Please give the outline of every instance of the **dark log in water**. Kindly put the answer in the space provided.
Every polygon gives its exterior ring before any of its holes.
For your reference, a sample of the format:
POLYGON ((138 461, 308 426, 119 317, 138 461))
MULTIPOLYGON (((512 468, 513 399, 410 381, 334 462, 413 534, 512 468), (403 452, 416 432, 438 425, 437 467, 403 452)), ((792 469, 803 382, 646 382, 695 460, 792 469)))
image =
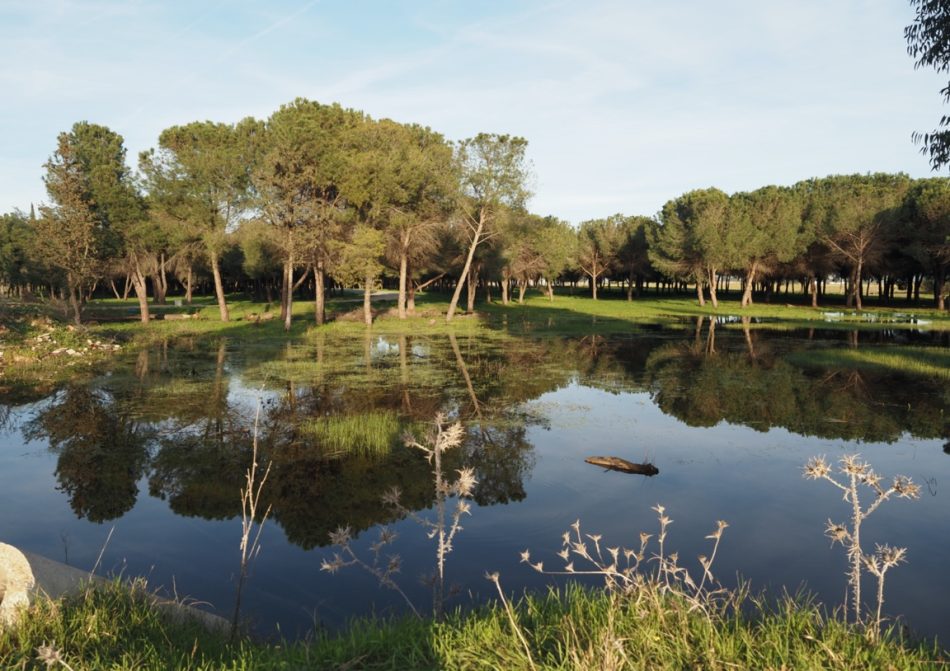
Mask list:
POLYGON ((650 477, 656 475, 660 472, 653 464, 647 463, 634 463, 617 457, 603 456, 593 456, 585 459, 585 462, 606 468, 606 469, 619 471, 627 473, 638 474, 650 477))

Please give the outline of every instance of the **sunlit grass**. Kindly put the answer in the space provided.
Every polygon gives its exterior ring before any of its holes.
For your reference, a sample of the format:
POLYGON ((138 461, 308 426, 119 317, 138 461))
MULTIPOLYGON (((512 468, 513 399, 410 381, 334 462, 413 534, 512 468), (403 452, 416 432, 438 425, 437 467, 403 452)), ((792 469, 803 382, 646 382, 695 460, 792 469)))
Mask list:
POLYGON ((942 668, 948 660, 937 644, 906 639, 895 627, 873 642, 859 629, 827 614, 819 605, 805 598, 786 598, 772 605, 749 598, 740 612, 710 616, 673 596, 647 589, 623 599, 577 587, 526 597, 514 605, 513 614, 524 635, 528 650, 516 636, 502 605, 488 605, 466 614, 452 613, 441 623, 430 619, 356 620, 342 632, 319 631, 307 642, 257 642, 244 638, 229 646, 226 634, 204 631, 196 624, 167 619, 144 598, 117 584, 57 602, 39 602, 16 629, 0 631, 0 667, 15 669, 44 669, 37 657, 40 648, 52 647, 70 668, 92 671, 133 668, 142 670, 191 669, 196 671, 251 669, 481 669, 542 670, 731 668, 752 669, 879 669, 942 668))
POLYGON ((795 364, 822 368, 860 368, 893 371, 915 376, 923 376, 950 379, 950 350, 933 347, 901 346, 866 346, 854 349, 839 348, 807 350, 791 353, 787 358, 795 364))
POLYGON ((397 414, 391 411, 372 411, 355 415, 330 416, 307 420, 301 423, 301 431, 313 439, 324 451, 327 456, 337 456, 358 454, 364 456, 382 456, 389 453, 401 436, 402 425, 397 414))

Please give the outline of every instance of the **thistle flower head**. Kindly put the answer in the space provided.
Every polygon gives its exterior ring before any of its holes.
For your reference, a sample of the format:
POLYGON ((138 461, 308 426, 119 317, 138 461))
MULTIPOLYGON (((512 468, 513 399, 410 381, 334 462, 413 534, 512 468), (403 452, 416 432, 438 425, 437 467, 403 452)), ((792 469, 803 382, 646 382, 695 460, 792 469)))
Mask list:
POLYGON ((860 455, 854 454, 851 455, 847 455, 840 460, 842 472, 849 475, 860 476, 866 475, 869 471, 869 467, 867 463, 860 460, 860 455))
POLYGON ((814 479, 819 479, 827 476, 830 472, 830 467, 823 456, 818 456, 810 459, 806 464, 803 470, 805 478, 814 479))
POLYGON ((329 533, 330 542, 334 545, 344 546, 349 543, 352 537, 352 529, 348 526, 342 527, 342 526, 329 533))
POLYGON ((843 544, 851 537, 847 528, 841 524, 832 522, 829 518, 826 526, 825 533, 832 541, 832 546, 835 542, 839 542, 843 544))
POLYGON ((400 503, 401 495, 401 491, 399 487, 393 486, 383 494, 381 498, 384 503, 391 506, 398 506, 400 503))
POLYGON ((466 497, 471 496, 477 481, 472 468, 464 468, 457 471, 459 475, 459 477, 455 484, 455 488, 459 496, 466 497))
POLYGON ((883 565, 884 569, 890 568, 906 561, 906 548, 899 548, 886 545, 877 545, 875 554, 883 565))
POLYGON ((899 497, 906 498, 910 498, 914 499, 919 498, 920 487, 909 478, 906 476, 900 475, 895 477, 893 482, 892 487, 899 497))

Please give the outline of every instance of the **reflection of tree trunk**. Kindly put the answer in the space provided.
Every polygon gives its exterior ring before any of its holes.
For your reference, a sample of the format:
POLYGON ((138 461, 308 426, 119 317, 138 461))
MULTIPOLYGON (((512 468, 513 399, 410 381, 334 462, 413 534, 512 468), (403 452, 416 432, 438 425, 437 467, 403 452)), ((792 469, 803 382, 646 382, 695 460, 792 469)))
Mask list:
POLYGON ((709 327, 706 345, 706 354, 716 354, 715 345, 715 330, 717 322, 716 318, 711 317, 709 321, 709 327))
POLYGON ((741 319, 742 327, 750 358, 755 359, 756 357, 750 327, 751 319, 747 316, 743 316, 741 319))
POLYGON ((403 406, 404 413, 410 414, 412 410, 409 391, 410 373, 408 361, 410 344, 409 338, 404 334, 399 336, 398 344, 399 348, 400 368, 400 381, 402 386, 403 406))
POLYGON ((694 333, 695 347, 697 350, 700 348, 702 328, 704 321, 704 316, 700 316, 696 318, 696 325, 694 333))
POLYGON ((476 415, 481 419, 481 412, 480 405, 473 386, 472 381, 460 350, 456 337, 454 333, 449 333, 449 340, 455 356, 457 364, 462 374, 476 415))
POLYGON ((368 330, 364 332, 363 344, 364 346, 364 364, 367 375, 368 374, 372 373, 372 337, 370 331, 368 330))
POLYGON ((859 330, 848 331, 848 342, 849 346, 853 348, 857 348, 859 343, 859 330))
POLYGON ((149 353, 148 349, 143 349, 137 355, 135 367, 135 374, 137 379, 141 381, 148 375, 149 369, 149 353))

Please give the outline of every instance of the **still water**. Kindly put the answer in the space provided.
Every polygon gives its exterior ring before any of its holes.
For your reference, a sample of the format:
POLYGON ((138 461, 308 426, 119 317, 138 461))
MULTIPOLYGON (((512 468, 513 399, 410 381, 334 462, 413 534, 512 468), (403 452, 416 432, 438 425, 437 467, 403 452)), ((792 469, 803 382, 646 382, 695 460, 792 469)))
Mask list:
POLYGON ((434 571, 434 545, 414 521, 400 518, 379 497, 393 485, 402 489, 404 505, 427 516, 434 501, 429 463, 422 454, 401 445, 405 431, 421 437, 437 411, 464 422, 466 442, 449 456, 449 469, 473 466, 478 480, 472 509, 446 563, 446 581, 456 595, 446 606, 466 607, 490 598, 494 587, 483 575, 498 570, 505 588, 514 593, 559 584, 518 562, 522 549, 556 569, 562 533, 576 520, 611 545, 637 546, 640 531, 655 532, 658 502, 674 520, 667 544, 694 571, 696 555, 709 553, 707 536, 719 519, 729 522, 713 572, 728 586, 741 579, 773 594, 805 587, 829 604, 841 604, 845 589, 845 554, 822 535, 827 520, 846 521, 849 508, 830 484, 802 479, 802 466, 811 455, 826 455, 831 461, 858 451, 884 478, 905 473, 923 488, 919 501, 887 501, 862 529, 866 550, 878 541, 908 548, 908 563, 889 573, 885 610, 923 633, 950 639, 950 578, 950 386, 945 379, 812 365, 810 351, 899 344, 947 348, 947 334, 750 331, 709 321, 636 330, 623 335, 531 339, 507 334, 339 337, 317 335, 289 345, 233 339, 177 339, 108 363, 96 375, 52 391, 16 390, 0 397, 0 539, 87 570, 102 552, 101 572, 146 576, 151 586, 227 615, 233 604, 240 529, 240 491, 251 453, 255 408, 261 403, 259 438, 262 459, 273 464, 263 495, 272 511, 245 590, 243 611, 258 632, 298 636, 318 626, 336 627, 352 616, 404 612, 402 599, 353 566, 333 576, 319 569, 332 554, 328 533, 347 524, 358 534, 354 547, 365 559, 383 524, 399 533, 390 550, 402 558, 400 585, 422 610, 431 602, 423 577, 434 571), (607 471, 583 462, 594 454, 656 464, 660 473, 652 478, 607 471))

